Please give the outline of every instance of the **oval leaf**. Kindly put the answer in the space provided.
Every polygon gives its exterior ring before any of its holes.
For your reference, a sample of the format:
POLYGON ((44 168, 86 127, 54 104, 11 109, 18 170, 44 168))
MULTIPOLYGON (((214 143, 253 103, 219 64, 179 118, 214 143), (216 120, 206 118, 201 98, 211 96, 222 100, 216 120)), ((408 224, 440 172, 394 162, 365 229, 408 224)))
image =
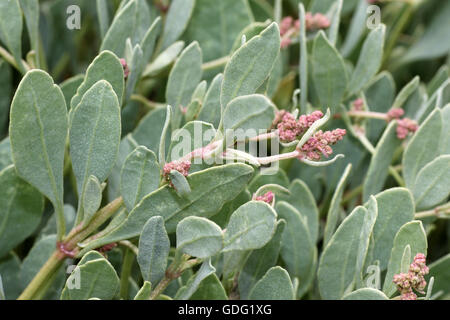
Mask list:
POLYGON ((203 259, 212 256, 221 250, 223 245, 223 237, 221 228, 213 222, 205 218, 197 217, 187 217, 180 222, 177 226, 176 232, 177 244, 176 246, 178 250, 188 255, 203 259))
POLYGON ((164 222, 163 218, 159 216, 151 217, 144 226, 139 241, 139 249, 137 258, 143 278, 151 283, 157 284, 164 276, 166 269, 170 246, 170 242, 164 226, 164 222))
POLYGON ((223 252, 235 250, 246 250, 259 249, 269 242, 275 232, 276 224, 276 213, 270 205, 261 201, 250 201, 240 207, 232 214, 224 235, 224 247, 223 252))

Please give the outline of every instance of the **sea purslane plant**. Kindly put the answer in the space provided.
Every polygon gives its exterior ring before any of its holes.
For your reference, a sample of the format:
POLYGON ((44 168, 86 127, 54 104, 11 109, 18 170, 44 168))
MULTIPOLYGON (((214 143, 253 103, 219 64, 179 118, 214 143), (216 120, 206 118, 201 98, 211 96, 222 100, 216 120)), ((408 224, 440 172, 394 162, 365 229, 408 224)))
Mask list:
POLYGON ((0 245, 0 299, 127 300, 201 300, 205 299, 280 300, 308 299, 385 300, 449 299, 450 295, 448 239, 450 208, 450 99, 448 23, 450 1, 239 0, 209 0, 0 0, 0 245))

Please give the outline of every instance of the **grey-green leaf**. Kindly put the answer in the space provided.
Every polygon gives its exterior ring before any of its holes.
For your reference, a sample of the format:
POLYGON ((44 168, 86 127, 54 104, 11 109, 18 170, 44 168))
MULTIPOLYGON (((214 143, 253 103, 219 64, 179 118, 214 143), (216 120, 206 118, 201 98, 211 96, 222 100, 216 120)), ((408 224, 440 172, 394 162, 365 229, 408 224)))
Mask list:
MULTIPOLYGON (((3 285, 3 289, 4 299, 9 300, 17 299, 17 298, 23 290, 23 285, 20 280, 21 262, 19 258, 14 252, 10 252, 9 254, 1 258, 0 259, 0 291, 1 289, 1 284, 3 285)), ((1 291, 0 294, 1 297, 1 291)))
POLYGON ((370 288, 361 288, 346 295, 341 299, 346 300, 389 300, 389 298, 381 291, 376 289, 370 288))
POLYGON ((41 220, 44 207, 44 200, 41 194, 34 188, 17 176, 15 168, 11 165, 0 172, 0 203, 3 203, 0 207, 0 244, 0 258, 7 254, 11 250, 34 232, 38 226, 41 220))
POLYGON ((66 103, 67 108, 70 108, 71 104, 70 105, 72 97, 76 94, 77 90, 84 80, 84 76, 83 74, 79 74, 74 76, 67 79, 61 83, 60 82, 60 87, 63 93, 66 103))
POLYGON ((230 101, 224 110, 223 119, 223 127, 224 131, 242 129, 246 134, 246 138, 250 138, 259 134, 261 130, 267 130, 271 125, 275 115, 275 107, 271 101, 263 95, 257 94, 252 94, 250 95, 240 96, 230 101))
POLYGON ((143 278, 147 281, 156 284, 163 278, 165 273, 170 246, 170 242, 164 226, 164 219, 160 216, 155 216, 146 221, 139 240, 139 252, 137 258, 143 278))
POLYGON ((71 99, 71 109, 76 108, 81 101, 86 92, 96 83, 101 80, 105 80, 109 82, 117 96, 120 105, 122 100, 124 89, 124 74, 122 65, 116 55, 110 51, 102 51, 93 61, 88 68, 83 83, 78 87, 77 92, 71 99))
POLYGON ((300 283, 297 294, 301 296, 308 290, 313 280, 316 266, 317 250, 309 232, 306 219, 291 205, 286 202, 282 201, 277 203, 276 210, 280 218, 286 220, 286 227, 282 235, 281 250, 281 255, 288 271, 292 278, 298 278, 300 283))
POLYGON ((188 300, 197 290, 201 284, 205 279, 217 270, 211 265, 211 259, 206 259, 208 260, 204 261, 200 268, 194 276, 189 279, 188 283, 177 292, 175 299, 180 300, 188 300))
POLYGON ((98 179, 94 175, 90 175, 86 182, 86 186, 84 190, 84 194, 82 198, 83 200, 84 220, 87 225, 95 213, 99 208, 101 204, 102 196, 102 188, 98 179))
POLYGON ((396 292, 396 287, 393 281, 393 276, 400 273, 401 271, 402 258, 405 247, 409 245, 411 249, 411 257, 414 257, 418 253, 422 253, 426 255, 427 251, 427 237, 421 221, 412 221, 403 225, 399 230, 395 236, 384 284, 383 287, 383 291, 389 298, 396 292))
POLYGON ((157 75, 164 70, 174 62, 178 55, 183 49, 185 45, 183 41, 177 41, 170 46, 157 56, 152 63, 148 64, 144 70, 143 77, 152 77, 157 75))
POLYGON ((144 196, 159 188, 160 176, 160 169, 155 154, 144 146, 139 146, 127 157, 121 171, 121 194, 124 200, 126 207, 130 211, 137 205, 144 196))
POLYGON ((162 26, 161 28, 162 23, 160 17, 157 17, 149 28, 141 42, 140 46, 142 47, 143 55, 143 59, 144 63, 148 63, 154 52, 156 40, 159 35, 161 31, 162 26))
POLYGON ((170 4, 169 10, 166 17, 164 29, 162 36, 162 48, 165 49, 180 37, 186 28, 195 6, 195 0, 173 0, 170 4))
POLYGON ((31 44, 31 49, 35 52, 36 58, 37 67, 39 67, 39 7, 39 0, 19 0, 20 5, 24 14, 26 24, 31 44))
POLYGON ((148 281, 144 281, 144 283, 134 298, 134 300, 149 300, 151 292, 152 286, 150 282, 148 281))
POLYGON ((252 94, 259 88, 269 75, 278 55, 280 48, 280 38, 279 29, 276 23, 272 23, 258 36, 254 37, 238 49, 232 56, 225 68, 220 97, 222 108, 228 105, 231 100, 238 96, 252 94))
POLYGON ((178 128, 178 127, 181 122, 181 108, 187 107, 191 99, 192 95, 201 79, 202 75, 202 55, 201 50, 197 42, 193 42, 187 47, 183 51, 175 63, 169 75, 166 91, 166 100, 168 104, 172 106, 173 110, 172 125, 172 129, 178 128))
POLYGON ((202 259, 210 257, 217 253, 222 249, 223 243, 223 237, 221 228, 213 222, 205 218, 192 216, 194 217, 188 217, 184 219, 177 225, 176 232, 177 243, 176 245, 177 249, 186 254, 202 259))
POLYGON ((332 110, 339 105, 347 87, 347 81, 348 83, 346 68, 344 62, 341 56, 334 46, 328 41, 323 31, 320 31, 314 40, 312 58, 312 77, 314 82, 314 86, 322 106, 331 108, 332 110))
POLYGON ((406 223, 410 221, 414 218, 414 203, 411 192, 407 189, 403 188, 391 188, 380 193, 375 196, 378 206, 378 216, 373 231, 373 246, 372 261, 367 262, 372 263, 378 260, 380 269, 384 271, 387 267, 390 254, 393 246, 394 238, 400 228, 406 223))
POLYGON ((258 280, 264 276, 268 269, 276 265, 279 255, 281 244, 282 235, 286 225, 286 220, 280 220, 277 224, 277 229, 272 239, 262 248, 252 251, 250 255, 247 259, 243 268, 239 273, 238 284, 240 298, 244 300, 247 299, 250 292, 258 280))
POLYGON ((180 197, 186 197, 191 191, 191 189, 189 183, 186 178, 183 174, 176 170, 172 170, 169 174, 169 178, 173 187, 177 193, 180 197))
POLYGON ((104 182, 108 176, 116 161, 120 141, 121 129, 120 109, 118 100, 112 86, 103 79, 91 87, 85 94, 80 103, 73 111, 70 132, 70 152, 73 170, 77 181, 78 195, 83 195, 85 186, 89 176, 93 175, 97 177, 100 183, 104 182))
POLYGON ((62 292, 61 299, 66 300, 87 300, 91 298, 96 298, 104 300, 110 300, 115 297, 119 289, 119 279, 112 265, 104 257, 88 261, 83 264, 79 263, 67 280, 66 285, 62 292), (79 281, 79 287, 77 290, 76 282, 79 281))
POLYGON ((335 231, 338 224, 338 220, 340 211, 342 198, 346 183, 347 178, 350 173, 352 166, 350 162, 345 169, 337 185, 332 198, 328 212, 327 217, 324 233, 324 246, 326 246, 330 240, 335 231))
POLYGON ((382 190, 386 179, 388 175, 389 166, 391 165, 395 150, 400 146, 401 140, 397 138, 396 127, 398 126, 394 120, 387 127, 379 141, 371 158, 367 174, 364 180, 363 189, 363 201, 367 201, 370 195, 376 194, 382 190))
POLYGON ((372 229, 375 221, 366 208, 358 206, 344 220, 330 240, 323 252, 319 263, 318 276, 318 282, 320 294, 323 299, 340 299, 354 287, 356 278, 357 280, 360 276, 357 269, 357 262, 361 257, 361 249, 360 245, 362 242, 367 243, 370 236, 367 231, 372 229))
POLYGON ((125 46, 127 38, 130 38, 133 45, 140 43, 150 26, 150 14, 148 5, 145 0, 131 0, 122 8, 117 12, 103 40, 100 51, 106 50, 110 50, 120 57, 123 57, 125 52, 125 46))
POLYGON ((348 85, 348 90, 349 94, 354 94, 361 90, 372 78, 377 72, 381 65, 383 54, 385 32, 386 26, 382 24, 371 31, 364 42, 357 64, 348 85))
POLYGON ((87 248, 94 248, 109 243, 139 235, 145 222, 153 216, 162 216, 165 221, 168 233, 174 232, 179 221, 188 216, 200 216, 208 218, 217 213, 225 203, 235 198, 245 187, 253 173, 253 168, 244 164, 227 164, 222 166, 210 168, 202 171, 191 174, 187 178, 192 190, 190 194, 184 198, 180 198, 172 188, 167 185, 156 190, 143 198, 141 202, 135 207, 126 220, 109 234, 90 243, 87 248))
MULTIPOLYGON (((286 201, 292 205, 297 209, 301 216, 305 218, 311 238, 314 244, 318 240, 319 226, 319 212, 313 195, 306 183, 299 179, 295 179, 289 187, 290 195, 289 197, 286 197, 286 201)), ((276 199, 285 199, 282 195, 276 199)))
POLYGON ((64 154, 68 127, 67 110, 62 92, 49 75, 42 70, 34 70, 27 73, 20 83, 13 100, 11 108, 9 131, 13 158, 18 174, 42 193, 49 198, 55 208, 62 211, 63 191, 63 170, 64 154))
POLYGON ((422 210, 434 207, 447 199, 450 193, 450 155, 443 155, 438 157, 426 165, 418 172, 417 177, 412 190, 415 200, 417 210, 422 210))
POLYGON ((226 292, 219 279, 217 275, 214 273, 204 279, 200 284, 194 294, 193 293, 189 300, 227 300, 228 298, 226 292))
POLYGON ((403 161, 402 159, 403 168, 402 172, 407 186, 412 191, 418 173, 426 164, 434 159, 438 153, 442 124, 442 117, 440 109, 435 109, 420 126, 418 130, 414 134, 412 138, 409 142, 403 154, 403 161))
POLYGON ((276 219, 277 215, 273 208, 266 203, 261 201, 250 201, 240 207, 232 214, 224 235, 224 247, 223 252, 235 250, 246 250, 259 249, 269 242, 275 232, 276 226, 276 219))
POLYGON ((10 0, 6 1, 0 1, 0 39, 6 46, 12 54, 18 66, 20 71, 24 72, 25 70, 22 63, 22 28, 23 30, 22 12, 18 0, 10 0))
POLYGON ((243 28, 244 28, 252 22, 251 11, 246 0, 222 1, 196 0, 196 3, 193 14, 185 33, 185 37, 190 41, 198 40, 204 54, 205 61, 210 61, 228 55, 235 39, 243 28), (214 23, 211 23, 211 17, 214 17, 214 23))
POLYGON ((287 271, 280 267, 276 266, 268 270, 264 277, 256 283, 252 291, 250 292, 249 297, 250 300, 294 300, 294 289, 291 280, 287 271))

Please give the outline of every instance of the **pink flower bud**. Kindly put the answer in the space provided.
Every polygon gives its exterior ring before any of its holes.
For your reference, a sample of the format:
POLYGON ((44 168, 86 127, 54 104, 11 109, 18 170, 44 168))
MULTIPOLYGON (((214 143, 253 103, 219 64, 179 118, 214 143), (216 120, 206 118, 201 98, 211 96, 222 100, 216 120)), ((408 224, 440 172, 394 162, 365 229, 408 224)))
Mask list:
POLYGON ((166 163, 164 166, 163 170, 163 174, 167 181, 168 179, 169 181, 169 175, 172 170, 175 170, 181 173, 185 176, 187 176, 191 165, 191 161, 172 161, 174 162, 166 163))
POLYGON ((397 137, 400 139, 405 139, 410 132, 412 133, 416 131, 418 128, 418 123, 408 118, 403 118, 405 119, 398 119, 397 122, 397 127, 396 131, 397 133, 397 137))
POLYGON ((359 98, 353 101, 353 108, 355 111, 359 111, 363 110, 364 103, 363 99, 359 98))
POLYGON ((125 59, 121 58, 120 61, 122 65, 124 72, 124 78, 127 79, 129 75, 130 72, 127 64, 125 59))
POLYGON ((331 146, 335 144, 339 141, 343 139, 343 137, 346 133, 346 129, 334 129, 336 130, 323 132, 324 131, 320 130, 313 135, 301 148, 300 153, 299 159, 307 158, 307 159, 316 161, 320 160, 322 155, 327 158, 331 155, 333 151, 331 146))
POLYGON ((265 195, 255 197, 254 200, 258 201, 262 201, 268 203, 268 204, 272 204, 274 197, 274 196, 273 192, 269 191, 264 194, 265 195))
POLYGON ((279 27, 280 31, 280 35, 283 36, 292 26, 293 22, 293 18, 289 16, 285 16, 281 21, 279 27))
POLYGON ((400 108, 392 108, 394 109, 390 109, 387 113, 387 121, 391 121, 393 119, 397 119, 401 118, 404 114, 404 110, 400 108))
POLYGON ((408 292, 407 292, 401 295, 401 300, 417 300, 417 296, 414 292, 410 291, 408 292))

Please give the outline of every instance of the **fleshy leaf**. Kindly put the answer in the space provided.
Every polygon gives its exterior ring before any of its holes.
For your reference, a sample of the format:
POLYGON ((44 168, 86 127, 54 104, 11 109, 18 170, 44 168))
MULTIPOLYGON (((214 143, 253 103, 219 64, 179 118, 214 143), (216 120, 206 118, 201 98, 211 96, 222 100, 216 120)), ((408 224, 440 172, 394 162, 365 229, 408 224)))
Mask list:
POLYGON ((154 216, 146 222, 142 231, 139 241, 139 252, 137 258, 143 279, 156 285, 164 276, 166 269, 170 246, 170 242, 164 226, 164 221, 162 217, 158 216, 154 216))

